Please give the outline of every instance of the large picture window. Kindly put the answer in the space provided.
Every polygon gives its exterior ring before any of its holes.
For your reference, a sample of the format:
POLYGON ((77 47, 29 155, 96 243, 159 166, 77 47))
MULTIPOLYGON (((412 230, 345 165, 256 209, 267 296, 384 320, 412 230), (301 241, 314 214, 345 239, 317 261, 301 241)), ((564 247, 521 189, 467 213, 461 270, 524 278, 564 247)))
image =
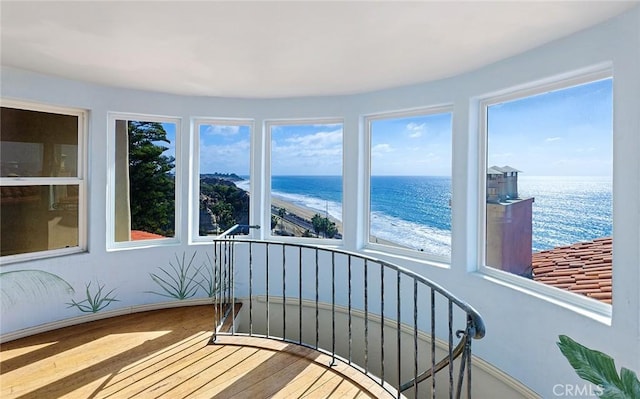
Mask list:
POLYGON ((237 224, 248 225, 249 219, 251 140, 252 122, 239 120, 223 120, 197 119, 194 123, 197 147, 198 171, 196 175, 197 183, 193 185, 198 189, 196 210, 197 230, 196 237, 205 237, 219 234, 223 232, 237 224))
POLYGON ((111 119, 114 137, 113 165, 111 178, 112 206, 112 239, 115 244, 155 240, 164 240, 176 237, 177 221, 177 188, 179 176, 176 172, 177 134, 180 130, 179 119, 142 116, 126 116, 112 115, 111 119))
POLYGON ((85 250, 85 210, 86 206, 85 189, 84 135, 85 113, 79 110, 71 110, 4 102, 0 116, 1 185, 0 204, 1 221, 0 244, 3 261, 53 255, 85 250))
POLYGON ((342 208, 343 132, 343 122, 338 120, 315 120, 317 121, 273 122, 267 123, 267 130, 271 141, 270 176, 271 195, 270 200, 271 211, 270 226, 271 235, 301 237, 333 240, 342 239, 342 208))
POLYGON ((613 163, 612 144, 612 78, 598 74, 523 93, 519 92, 488 100, 483 103, 486 120, 486 186, 484 264, 490 269, 502 271, 611 304, 612 238, 612 167, 613 163))
POLYGON ((451 257, 451 211, 450 206, 451 190, 452 144, 452 115, 450 110, 441 108, 416 111, 374 115, 366 118, 369 142, 370 160, 368 237, 370 245, 383 245, 390 248, 418 251, 439 257, 451 257))

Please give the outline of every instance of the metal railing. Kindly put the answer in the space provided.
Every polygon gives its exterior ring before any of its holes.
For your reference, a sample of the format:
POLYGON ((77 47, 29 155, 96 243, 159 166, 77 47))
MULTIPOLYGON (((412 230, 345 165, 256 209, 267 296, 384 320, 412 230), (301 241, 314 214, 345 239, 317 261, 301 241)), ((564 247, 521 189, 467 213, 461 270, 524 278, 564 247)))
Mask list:
POLYGON ((331 356, 333 365, 337 358, 360 370, 397 397, 462 397, 471 398, 471 341, 484 337, 485 329, 481 316, 470 306, 439 285, 413 272, 391 263, 360 254, 324 247, 290 243, 223 237, 214 239, 214 279, 218 289, 214 301, 216 314, 225 314, 229 331, 221 331, 225 318, 217 318, 212 344, 222 335, 246 335, 280 340, 316 349, 331 356), (236 302, 242 302, 242 310, 237 314, 236 302))

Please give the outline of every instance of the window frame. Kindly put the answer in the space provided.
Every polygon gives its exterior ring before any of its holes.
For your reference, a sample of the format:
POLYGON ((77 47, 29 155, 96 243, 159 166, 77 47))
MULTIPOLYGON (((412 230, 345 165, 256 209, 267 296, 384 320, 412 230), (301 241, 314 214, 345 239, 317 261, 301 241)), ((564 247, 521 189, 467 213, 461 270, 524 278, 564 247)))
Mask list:
MULTIPOLYGON (((486 265, 486 177, 488 154, 488 107, 497 104, 519 100, 547 93, 566 89, 607 79, 614 79, 613 67, 608 63, 580 71, 568 73, 510 88, 485 95, 476 99, 478 107, 478 172, 477 223, 478 229, 476 234, 477 272, 490 280, 502 285, 506 285, 517 290, 525 289, 535 295, 543 297, 553 302, 585 314, 606 324, 611 324, 612 305, 575 293, 529 279, 486 265)), ((615 165, 612 165, 612 180, 615 175, 615 165)), ((612 181, 612 196, 615 190, 615 185, 612 181)), ((616 131, 612 129, 612 142, 616 131)), ((612 113, 616 103, 612 101, 612 113)))
POLYGON ((344 245, 344 224, 341 232, 342 238, 336 239, 301 237, 293 237, 272 235, 270 226, 271 220, 272 167, 272 126, 318 125, 323 125, 340 124, 342 127, 342 149, 341 166, 342 188, 341 211, 344 216, 345 205, 344 203, 345 189, 345 131, 345 119, 341 117, 320 117, 318 118, 282 119, 270 119, 264 121, 264 144, 265 154, 264 177, 264 190, 263 225, 264 223, 263 233, 264 237, 271 240, 337 247, 344 245))
POLYGON ((88 110, 78 108, 57 106, 39 103, 2 99, 1 107, 64 115, 78 117, 78 127, 77 136, 78 140, 77 167, 77 176, 63 177, 0 177, 0 186, 27 186, 78 185, 78 245, 73 247, 55 249, 3 256, 1 258, 0 266, 20 262, 61 256, 78 253, 87 252, 88 248, 88 208, 87 173, 88 169, 87 152, 88 120, 89 114, 88 110))
MULTIPOLYGON (((190 243, 210 243, 214 236, 201 236, 199 233, 199 220, 200 168, 200 126, 205 125, 238 126, 245 126, 249 127, 249 135, 250 145, 249 154, 250 196, 249 223, 254 224, 252 220, 254 212, 252 210, 256 202, 251 194, 255 189, 255 183, 252 174, 254 167, 253 149, 255 130, 255 120, 247 118, 228 118, 206 117, 196 117, 191 119, 191 133, 190 164, 189 168, 192 172, 191 181, 192 185, 189 216, 190 215, 189 221, 190 243)), ((254 234, 254 230, 250 230, 250 236, 254 234)))
POLYGON ((107 195, 107 218, 106 231, 107 251, 142 248, 177 244, 181 242, 182 220, 181 216, 182 202, 182 173, 183 163, 181 150, 182 118, 169 116, 138 113, 108 112, 108 121, 107 125, 108 133, 107 154, 108 158, 107 195), (115 230, 116 202, 115 198, 116 176, 116 120, 166 123, 174 123, 176 127, 175 148, 175 180, 174 207, 175 229, 173 237, 140 240, 138 241, 115 241, 115 230))
MULTIPOLYGON (((453 192, 453 128, 455 116, 453 104, 448 103, 439 105, 380 112, 364 115, 362 117, 364 132, 364 168, 365 172, 364 181, 364 197, 363 212, 364 232, 363 237, 365 249, 382 253, 386 253, 398 256, 406 256, 428 262, 435 266, 449 268, 451 263, 451 256, 442 256, 417 250, 381 244, 370 241, 371 231, 371 200, 372 154, 371 150, 372 138, 372 122, 381 120, 398 119, 422 116, 426 117, 439 114, 451 114, 451 164, 449 165, 451 173, 451 186, 453 192)), ((454 227, 452 222, 451 231, 451 253, 453 253, 453 235, 454 227)))

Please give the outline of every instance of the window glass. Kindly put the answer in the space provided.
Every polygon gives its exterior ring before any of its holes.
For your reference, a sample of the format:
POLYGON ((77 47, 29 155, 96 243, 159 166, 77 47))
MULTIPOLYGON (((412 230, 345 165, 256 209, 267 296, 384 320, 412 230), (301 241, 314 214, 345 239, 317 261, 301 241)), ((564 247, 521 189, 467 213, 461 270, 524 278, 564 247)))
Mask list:
POLYGON ((79 143, 82 133, 81 113, 73 111, 68 114, 47 112, 32 109, 1 107, 1 122, 0 137, 1 165, 0 210, 1 218, 0 247, 2 256, 40 254, 47 256, 50 251, 65 252, 83 250, 83 239, 80 227, 80 211, 83 200, 83 183, 80 172, 80 148, 79 143))
POLYGON ((115 124, 115 196, 114 241, 119 242, 169 238, 175 236, 176 220, 176 165, 175 150, 177 122, 159 120, 153 121, 116 119, 115 124))
POLYGON ((199 137, 199 160, 198 231, 199 236, 217 235, 237 224, 249 225, 250 159, 250 145, 251 125, 233 121, 196 121, 196 127, 199 137))
POLYGON ((316 238, 333 240, 342 238, 342 189, 343 123, 334 121, 317 121, 310 123, 268 124, 271 140, 271 235, 316 238))
POLYGON ((534 95, 490 103, 486 108, 487 126, 486 206, 486 238, 485 261, 487 266, 611 303, 612 169, 612 78, 576 85, 534 95))
POLYGON ((451 147, 452 114, 447 112, 433 114, 377 116, 368 120, 370 140, 370 192, 369 243, 379 244, 424 252, 433 255, 449 257, 451 252, 451 147))

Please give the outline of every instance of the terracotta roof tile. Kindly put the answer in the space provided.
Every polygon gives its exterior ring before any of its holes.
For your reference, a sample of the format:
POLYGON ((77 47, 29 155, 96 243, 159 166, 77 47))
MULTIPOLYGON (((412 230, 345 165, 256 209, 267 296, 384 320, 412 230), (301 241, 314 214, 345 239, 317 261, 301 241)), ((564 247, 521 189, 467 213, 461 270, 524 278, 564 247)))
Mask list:
POLYGON ((592 241, 573 244, 535 253, 532 256, 533 279, 542 283, 584 295, 610 304, 612 300, 612 237, 603 237, 592 241))
POLYGON ((132 230, 131 233, 131 240, 134 241, 145 240, 154 239, 165 238, 164 236, 153 233, 137 230, 132 230))

